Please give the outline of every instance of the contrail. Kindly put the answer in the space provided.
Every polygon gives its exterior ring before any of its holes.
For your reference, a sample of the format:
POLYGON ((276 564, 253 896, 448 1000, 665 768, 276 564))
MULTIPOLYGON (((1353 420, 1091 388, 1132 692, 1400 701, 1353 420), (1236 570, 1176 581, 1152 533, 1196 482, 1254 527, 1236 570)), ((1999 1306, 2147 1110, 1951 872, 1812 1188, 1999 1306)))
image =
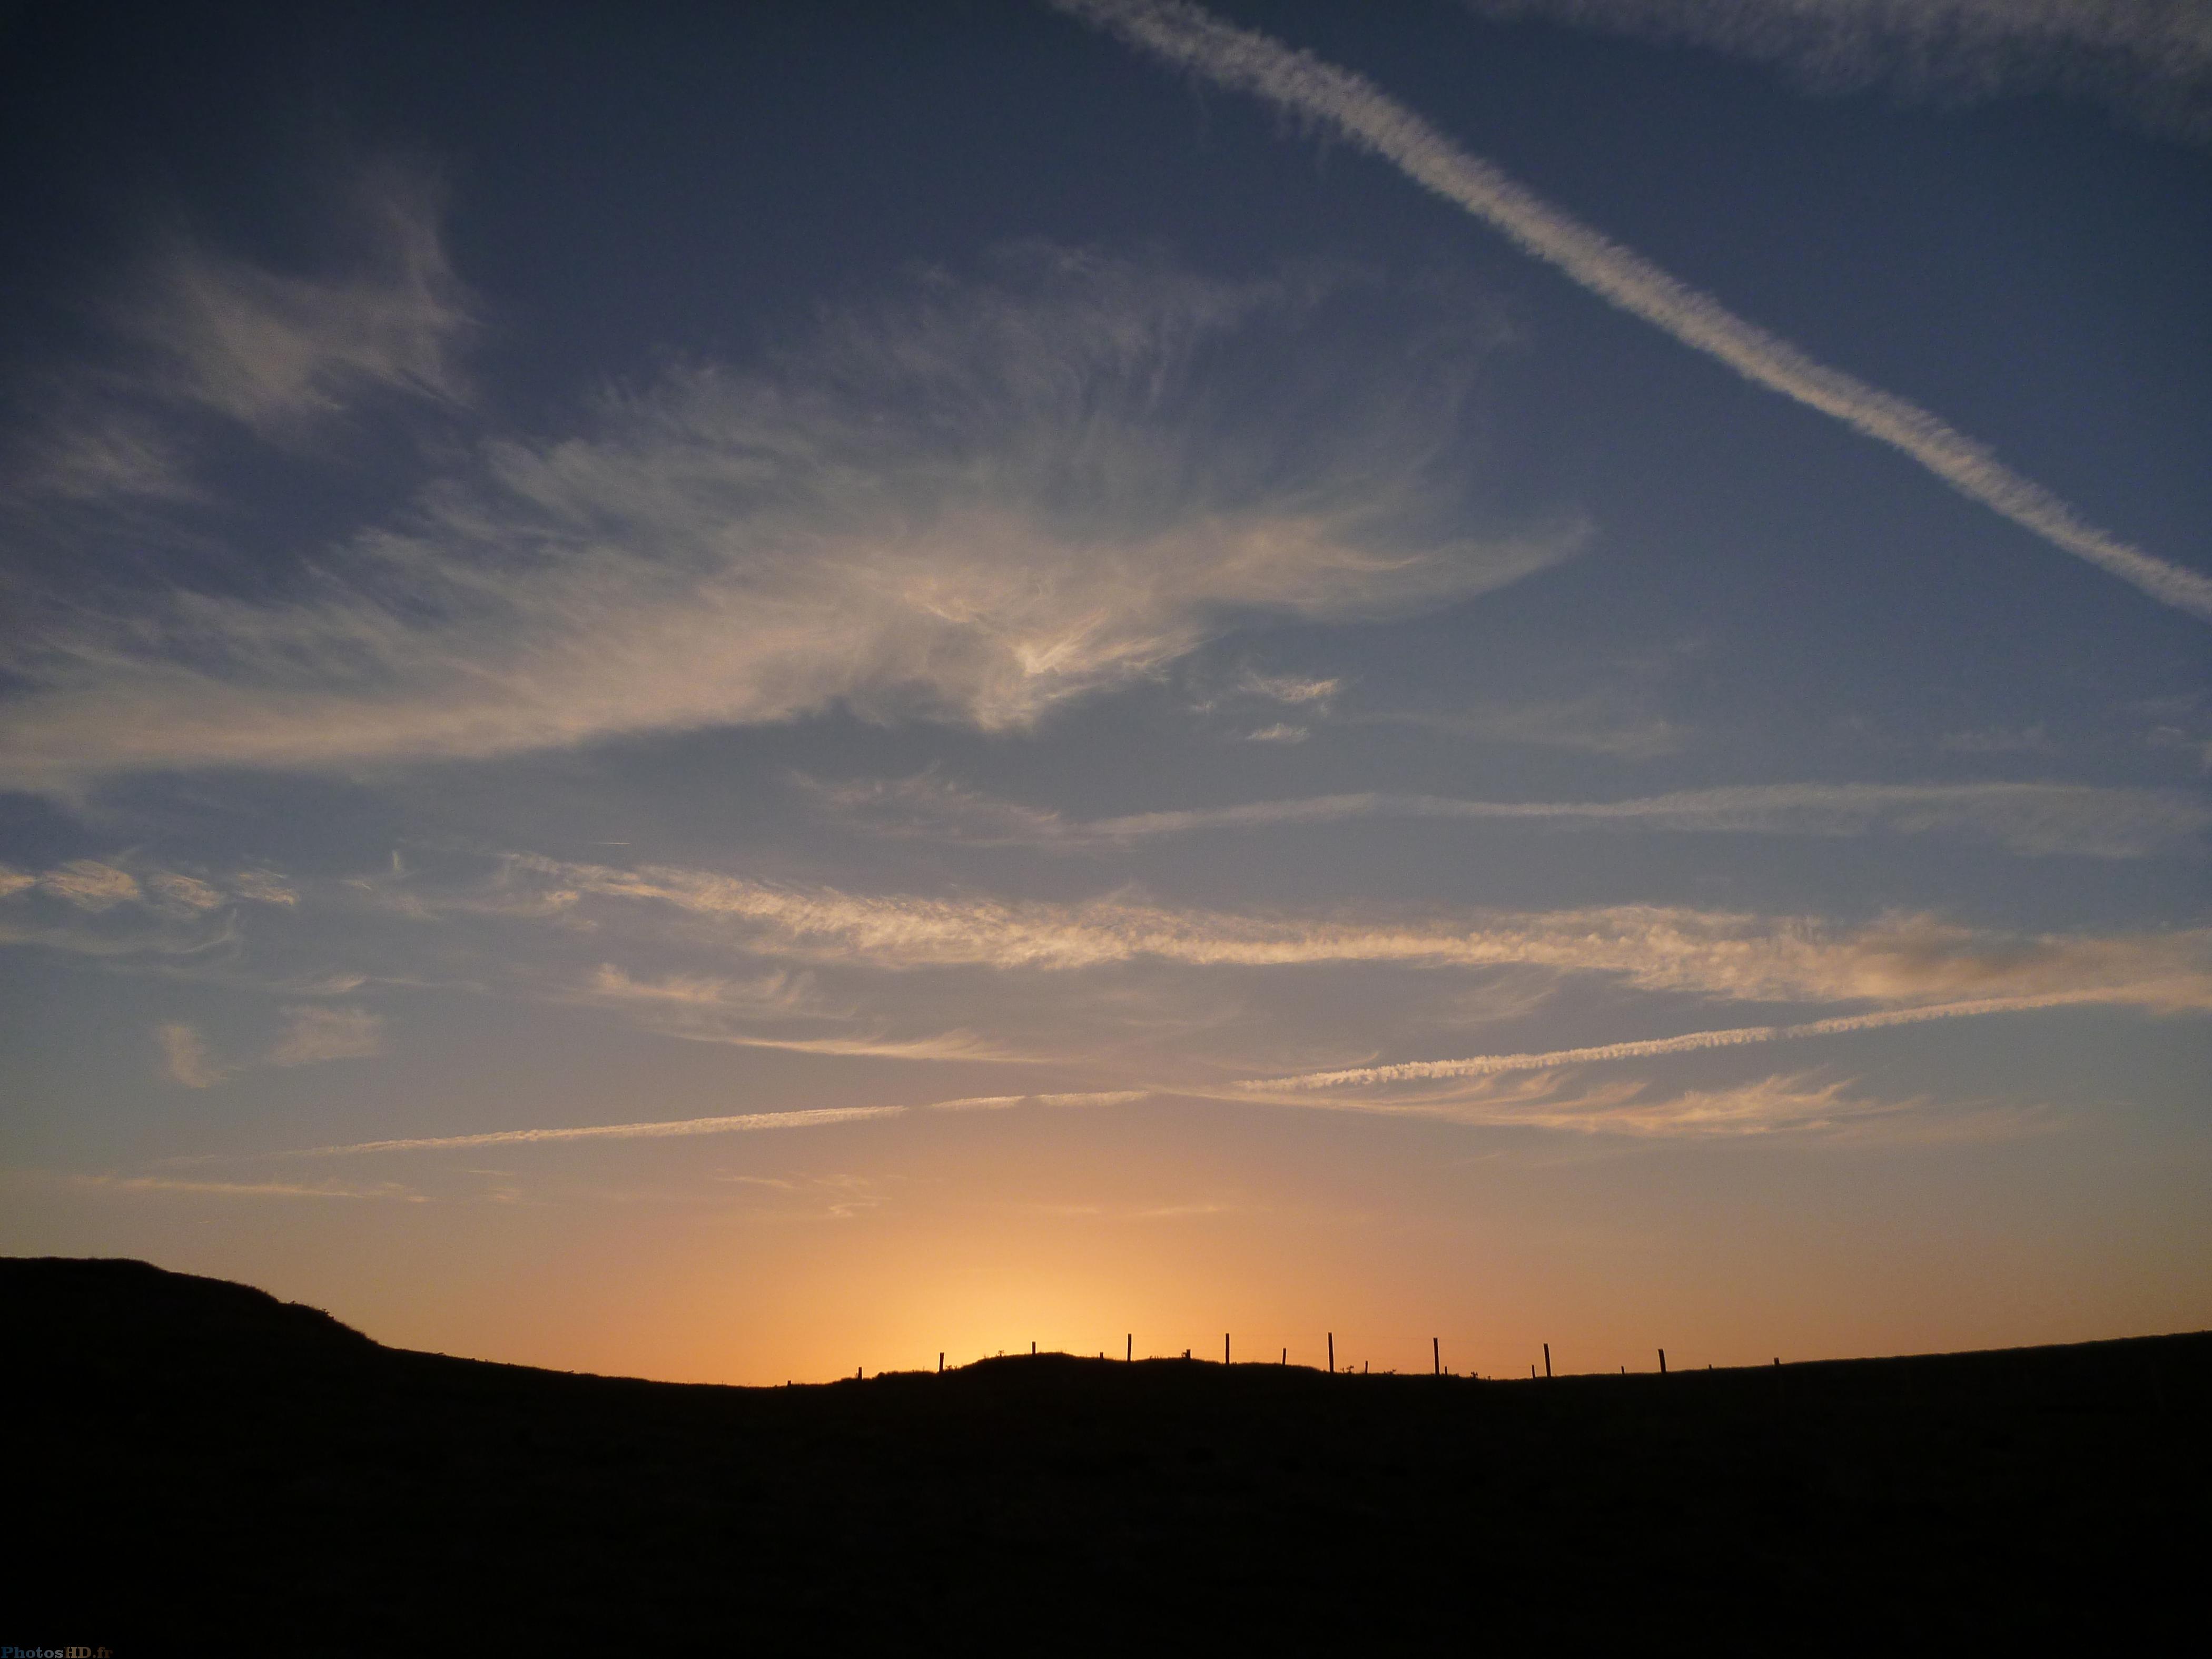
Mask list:
MULTIPOLYGON (((400 1139, 285 1151, 260 1156, 302 1158, 415 1151, 467 1149, 497 1145, 600 1139, 650 1139, 809 1127, 884 1118, 906 1113, 909 1109, 902 1105, 816 1109, 600 1126, 519 1129, 451 1136, 400 1139)), ((926 1109, 988 1109, 1033 1103, 1055 1107, 1121 1104, 1145 1097, 1146 1090, 969 1098, 929 1103, 926 1109)), ((171 1162, 204 1162, 225 1155, 204 1155, 171 1162)))
POLYGON ((816 1127, 902 1115, 907 1108, 896 1106, 820 1109, 603 1126, 520 1129, 453 1136, 403 1139, 318 1147, 275 1154, 284 1157, 313 1157, 410 1151, 464 1149, 504 1144, 672 1137, 816 1127))
POLYGON ((1146 1097, 1152 1091, 1141 1089, 1109 1091, 1066 1092, 961 1098, 930 1103, 926 1110, 1000 1110, 1033 1103, 1050 1107, 1109 1106, 1129 1103, 1146 1097))
POLYGON ((1364 77, 1254 32, 1228 25, 1185 0, 1047 0, 1056 9, 1092 22, 1169 62, 1335 129, 1346 141, 1395 165, 1413 180, 1491 224, 1526 252, 1556 266, 1589 290, 1729 365, 1747 379, 1817 410, 1908 455, 1961 493, 2172 606, 2212 621, 2212 579, 2142 551, 2087 523, 2057 495, 2001 464, 1988 449, 1914 404, 1826 366, 1533 193, 1495 166, 1469 154, 1364 77))
POLYGON ((2077 992, 2035 996, 1990 999, 1839 1018, 1791 1025, 1738 1028, 1537 1054, 1510 1054, 1322 1072, 1241 1082, 1236 1086, 1248 1090, 1310 1090, 1355 1085, 1382 1084, 1535 1070, 1858 1031, 1936 1020, 2044 1008, 2099 1000, 2077 992))

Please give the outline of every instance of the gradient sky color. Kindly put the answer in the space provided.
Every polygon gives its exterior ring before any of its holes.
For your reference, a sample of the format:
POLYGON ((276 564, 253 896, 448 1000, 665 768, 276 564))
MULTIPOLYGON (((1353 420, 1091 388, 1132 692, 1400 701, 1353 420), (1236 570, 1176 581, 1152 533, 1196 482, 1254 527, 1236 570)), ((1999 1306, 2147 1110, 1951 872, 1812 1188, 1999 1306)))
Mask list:
POLYGON ((1067 0, 962 7, 21 7, 3 22, 0 407, 0 1249, 143 1257, 320 1304, 387 1342, 574 1369, 758 1383, 1045 1347, 1263 1355, 1340 1358, 1517 1375, 1547 1340, 1566 1370, 1977 1347, 2212 1324, 2211 901, 2212 27, 2180 0, 2009 7, 1981 0, 1486 0, 1384 8, 1067 0))

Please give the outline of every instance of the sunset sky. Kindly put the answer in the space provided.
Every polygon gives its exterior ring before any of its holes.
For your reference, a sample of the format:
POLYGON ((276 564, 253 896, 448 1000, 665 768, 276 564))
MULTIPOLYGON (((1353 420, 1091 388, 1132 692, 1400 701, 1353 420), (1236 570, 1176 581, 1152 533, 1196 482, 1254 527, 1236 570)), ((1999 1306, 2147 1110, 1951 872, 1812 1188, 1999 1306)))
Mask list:
POLYGON ((571 1369, 757 1384, 1047 1348, 1322 1359, 1471 1371, 1696 1365, 2076 1340, 2212 1326, 2212 16, 2192 0, 1484 0, 1375 5, 966 5, 21 7, 0 29, 0 1251, 137 1256, 309 1301, 390 1344, 571 1369))

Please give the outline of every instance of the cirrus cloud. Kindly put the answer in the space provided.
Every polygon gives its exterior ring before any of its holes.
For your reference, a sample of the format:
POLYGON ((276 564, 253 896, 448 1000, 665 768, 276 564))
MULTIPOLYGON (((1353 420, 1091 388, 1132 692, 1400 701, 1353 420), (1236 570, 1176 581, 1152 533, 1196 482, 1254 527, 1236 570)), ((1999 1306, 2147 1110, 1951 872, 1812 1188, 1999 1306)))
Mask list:
POLYGON ((219 767, 316 768, 506 754, 630 733, 784 720, 841 706, 871 720, 939 719, 996 731, 1025 727, 1067 700, 1152 676, 1227 629, 1261 619, 1376 620, 1480 593, 1571 555, 1585 532, 1571 520, 1484 530, 1453 437, 1493 334, 1455 320, 1314 327, 1360 280, 1307 270, 1240 285, 1200 278, 1170 265, 1034 248, 1006 254, 986 283, 929 278, 905 301, 826 316, 814 337, 745 371, 687 365, 640 392, 609 393, 576 436, 489 441, 471 467, 427 490, 409 518, 339 547, 286 599, 180 590, 40 611, 0 661, 29 688, 0 707, 0 786, 66 793, 118 771, 219 767), (1419 373, 1378 369, 1369 334, 1430 326, 1419 373))

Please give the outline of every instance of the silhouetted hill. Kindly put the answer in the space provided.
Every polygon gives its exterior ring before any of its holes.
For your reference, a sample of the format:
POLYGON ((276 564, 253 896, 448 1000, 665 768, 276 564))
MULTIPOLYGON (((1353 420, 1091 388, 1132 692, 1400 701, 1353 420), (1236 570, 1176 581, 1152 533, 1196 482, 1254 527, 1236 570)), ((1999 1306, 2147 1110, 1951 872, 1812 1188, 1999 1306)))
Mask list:
POLYGON ((380 1351, 378 1345, 319 1310, 281 1302, 262 1291, 228 1281, 167 1272, 145 1262, 109 1259, 0 1258, 0 1304, 11 1332, 36 1331, 43 1341, 88 1364, 134 1374, 139 1366, 189 1364, 198 1370, 257 1369, 287 1364, 361 1363, 380 1351))
POLYGON ((1297 1368, 1038 1357, 787 1390, 720 1389, 574 1376, 385 1349, 313 1310, 135 1261, 0 1261, 0 1304, 19 1381, 6 1490, 18 1528, 0 1644, 104 1644, 117 1653, 636 1652, 900 1645, 1309 1650, 1422 1636, 1473 1648, 1510 1641, 1667 1651, 1986 1649, 2017 1642, 2127 1645, 2193 1608, 2208 1537, 2212 1334, 2029 1350, 1554 1382, 1335 1376, 1297 1368))

